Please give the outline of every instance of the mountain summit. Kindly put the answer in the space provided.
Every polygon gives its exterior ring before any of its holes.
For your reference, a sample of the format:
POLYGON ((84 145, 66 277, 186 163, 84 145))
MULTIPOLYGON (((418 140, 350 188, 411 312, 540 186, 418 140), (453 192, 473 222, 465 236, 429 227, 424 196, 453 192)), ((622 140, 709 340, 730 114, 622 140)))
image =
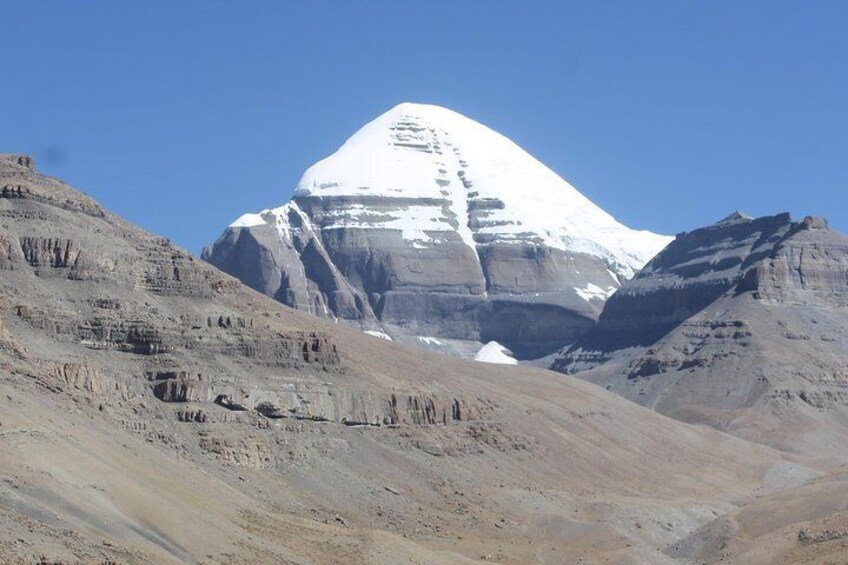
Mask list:
POLYGON ((240 216, 204 254, 204 258, 261 291, 289 305, 323 316, 350 320, 365 329, 469 354, 488 341, 498 341, 523 358, 546 354, 591 327, 606 298, 670 241, 668 237, 627 228, 506 137, 456 112, 436 106, 406 103, 396 106, 359 130, 335 153, 306 170, 291 201, 284 206, 240 216))

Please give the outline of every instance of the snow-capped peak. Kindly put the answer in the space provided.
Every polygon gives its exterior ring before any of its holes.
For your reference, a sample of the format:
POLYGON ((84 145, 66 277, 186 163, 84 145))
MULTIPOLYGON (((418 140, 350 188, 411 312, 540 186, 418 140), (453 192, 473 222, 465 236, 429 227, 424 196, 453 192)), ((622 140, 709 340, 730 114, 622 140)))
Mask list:
MULTIPOLYGON (((472 248, 489 243, 537 243, 563 250, 590 254, 603 258, 617 275, 629 278, 672 239, 667 237, 625 227, 579 192, 575 188, 506 137, 454 111, 431 105, 405 103, 396 106, 359 130, 332 155, 308 168, 295 189, 295 198, 350 199, 342 211, 335 209, 336 216, 326 218, 322 230, 350 227, 396 229, 417 248, 438 244, 438 232, 454 231, 472 248), (375 197, 390 198, 402 205, 387 213, 368 206, 365 199, 375 197)), ((272 221, 271 216, 285 211, 277 209, 240 217, 231 227, 246 227, 272 221)))

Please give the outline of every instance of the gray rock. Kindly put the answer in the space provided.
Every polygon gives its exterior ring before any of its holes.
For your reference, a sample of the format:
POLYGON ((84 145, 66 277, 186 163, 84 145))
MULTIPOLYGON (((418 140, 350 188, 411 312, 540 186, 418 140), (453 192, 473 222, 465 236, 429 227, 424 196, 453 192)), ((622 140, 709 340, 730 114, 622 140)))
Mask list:
POLYGON ((825 220, 811 217, 794 223, 787 214, 755 219, 735 215, 711 226, 681 235, 608 301, 596 327, 553 361, 552 369, 586 378, 665 414, 691 422, 703 423, 788 450, 817 453, 826 445, 848 446, 848 311, 848 237, 829 229, 825 220))

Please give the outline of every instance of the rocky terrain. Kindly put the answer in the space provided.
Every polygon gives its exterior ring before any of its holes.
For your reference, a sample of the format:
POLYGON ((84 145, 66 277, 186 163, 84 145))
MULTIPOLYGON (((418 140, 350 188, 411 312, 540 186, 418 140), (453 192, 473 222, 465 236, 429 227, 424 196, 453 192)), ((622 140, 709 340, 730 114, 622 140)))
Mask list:
POLYGON ((607 302, 597 327, 557 359, 552 368, 583 377, 664 414, 692 423, 702 423, 788 452, 803 453, 843 463, 848 459, 848 237, 829 229, 825 220, 812 218, 792 222, 788 214, 753 219, 737 213, 714 225, 682 234, 607 302))
POLYGON ((551 354, 592 327, 607 297, 672 239, 623 226, 554 173, 505 137, 459 114, 440 107, 406 103, 392 109, 358 131, 336 153, 312 166, 298 183, 292 200, 280 207, 242 215, 204 253, 203 258, 253 288, 290 306, 318 316, 340 320, 399 341, 471 358, 488 342, 498 342, 522 360, 551 354))
POLYGON ((0 156, 0 407, 0 563, 414 563, 711 562, 743 556, 746 562, 770 563, 785 557, 823 559, 840 555, 844 545, 846 503, 844 479, 836 459, 796 455, 665 417, 579 379, 531 368, 474 363, 403 346, 287 308, 160 238, 130 225, 64 183, 36 172, 32 160, 21 155, 0 156))

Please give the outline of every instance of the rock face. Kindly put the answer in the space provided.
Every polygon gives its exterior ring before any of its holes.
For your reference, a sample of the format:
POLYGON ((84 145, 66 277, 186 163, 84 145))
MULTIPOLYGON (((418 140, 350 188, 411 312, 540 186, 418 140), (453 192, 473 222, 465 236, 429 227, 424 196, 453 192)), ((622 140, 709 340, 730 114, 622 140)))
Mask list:
POLYGON ((430 337, 456 341, 454 352, 473 354, 484 343, 497 340, 521 359, 549 354, 592 327, 605 299, 671 239, 625 228, 542 164, 503 136, 457 113, 434 106, 401 104, 362 128, 333 155, 311 167, 301 179, 289 204, 238 218, 202 256, 248 285, 288 305, 322 317, 342 319, 366 330, 382 332, 407 343, 432 344, 430 337))
POLYGON ((755 219, 736 214, 714 225, 681 235, 608 301, 597 326, 554 362, 553 369, 587 378, 661 412, 690 422, 701 422, 792 451, 815 452, 827 446, 845 445, 848 419, 848 237, 829 229, 825 220, 811 217, 794 223, 787 214, 755 219))
POLYGON ((96 203, 60 182, 35 173, 32 159, 19 155, 0 156, 0 184, 13 188, 0 195, 0 270, 0 307, 9 317, 0 324, 0 349, 19 359, 29 359, 27 344, 35 336, 52 341, 59 358, 35 358, 39 378, 55 389, 75 388, 97 396, 119 391, 120 398, 148 393, 163 403, 190 404, 190 417, 211 421, 227 419, 226 412, 246 412, 245 416, 319 420, 339 424, 354 422, 379 426, 404 423, 443 424, 485 416, 490 406, 483 400, 438 392, 397 389, 377 392, 366 386, 327 384, 333 376, 346 371, 334 340, 325 332, 303 324, 293 328, 232 300, 243 287, 231 278, 161 238, 146 233, 105 212, 96 203), (327 379, 311 382, 300 378, 278 379, 276 370, 296 374, 306 371, 324 374, 327 379), (240 371, 251 371, 252 385, 243 386, 240 371), (221 370, 222 358, 241 367, 221 370), (82 348, 68 359, 61 358, 68 348, 82 348), (101 357, 101 366, 87 362, 101 357), (82 354, 86 363, 75 361, 82 354))

